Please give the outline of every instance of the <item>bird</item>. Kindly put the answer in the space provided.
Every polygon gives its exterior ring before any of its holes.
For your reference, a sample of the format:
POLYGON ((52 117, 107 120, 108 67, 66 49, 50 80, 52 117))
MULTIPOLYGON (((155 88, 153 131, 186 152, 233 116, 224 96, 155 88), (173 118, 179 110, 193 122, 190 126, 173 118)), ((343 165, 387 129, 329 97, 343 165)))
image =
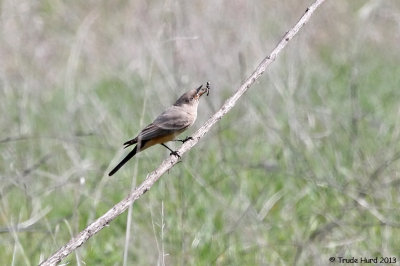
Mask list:
MULTIPOLYGON (((136 144, 132 151, 129 152, 122 160, 122 161, 109 172, 109 176, 113 175, 137 153, 157 144, 160 144, 171 151, 170 155, 174 155, 180 158, 179 154, 168 147, 165 143, 173 140, 194 123, 197 117, 197 111, 200 99, 203 94, 207 93, 208 97, 210 89, 210 84, 208 81, 205 86, 201 85, 197 88, 188 91, 179 97, 173 105, 169 107, 156 118, 153 122, 148 125, 134 138, 123 143, 125 149, 135 144, 136 144)), ((192 137, 188 137, 182 140, 175 140, 183 143, 193 138, 192 137)))

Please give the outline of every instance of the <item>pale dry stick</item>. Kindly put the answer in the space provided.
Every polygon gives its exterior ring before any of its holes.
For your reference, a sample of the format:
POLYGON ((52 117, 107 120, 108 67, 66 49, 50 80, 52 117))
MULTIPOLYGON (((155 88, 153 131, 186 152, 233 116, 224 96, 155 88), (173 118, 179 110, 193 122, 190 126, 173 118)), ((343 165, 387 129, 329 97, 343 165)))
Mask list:
MULTIPOLYGON (((54 265, 58 263, 64 258, 87 241, 88 239, 101 230, 122 213, 132 204, 152 187, 157 180, 178 162, 177 156, 170 156, 162 162, 158 168, 149 174, 141 185, 129 193, 129 195, 87 227, 65 245, 58 250, 39 265, 54 265)), ((308 21, 313 13, 325 0, 317 0, 307 9, 305 13, 291 30, 287 32, 283 38, 273 50, 270 55, 265 58, 251 75, 239 88, 207 122, 192 136, 193 140, 185 142, 178 151, 181 156, 193 147, 211 128, 219 120, 228 112, 232 109, 238 100, 249 88, 265 71, 268 66, 272 63, 287 44, 308 21)))

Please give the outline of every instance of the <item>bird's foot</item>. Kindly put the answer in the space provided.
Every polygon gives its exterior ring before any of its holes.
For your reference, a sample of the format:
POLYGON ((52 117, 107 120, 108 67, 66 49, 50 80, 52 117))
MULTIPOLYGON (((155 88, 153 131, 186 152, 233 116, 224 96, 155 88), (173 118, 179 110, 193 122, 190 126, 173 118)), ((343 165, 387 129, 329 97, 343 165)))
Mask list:
POLYGON ((170 155, 172 155, 177 156, 180 160, 181 157, 178 152, 179 151, 171 151, 170 155))
POLYGON ((183 143, 184 143, 190 140, 193 140, 193 138, 189 136, 184 139, 182 140, 177 140, 175 141, 179 141, 183 143))

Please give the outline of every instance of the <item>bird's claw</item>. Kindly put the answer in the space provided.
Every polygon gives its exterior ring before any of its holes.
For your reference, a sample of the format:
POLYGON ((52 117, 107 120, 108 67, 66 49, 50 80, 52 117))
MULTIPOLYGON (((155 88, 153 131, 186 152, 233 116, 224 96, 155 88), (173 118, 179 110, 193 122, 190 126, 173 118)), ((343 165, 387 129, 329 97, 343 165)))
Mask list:
POLYGON ((172 155, 177 156, 180 160, 181 157, 177 151, 173 151, 169 154, 172 155))
POLYGON ((184 139, 180 141, 183 143, 184 143, 190 140, 193 140, 193 138, 189 136, 184 139))
POLYGON ((190 140, 193 140, 193 138, 189 136, 184 139, 182 140, 176 140, 174 141, 179 141, 183 143, 184 143, 190 140))

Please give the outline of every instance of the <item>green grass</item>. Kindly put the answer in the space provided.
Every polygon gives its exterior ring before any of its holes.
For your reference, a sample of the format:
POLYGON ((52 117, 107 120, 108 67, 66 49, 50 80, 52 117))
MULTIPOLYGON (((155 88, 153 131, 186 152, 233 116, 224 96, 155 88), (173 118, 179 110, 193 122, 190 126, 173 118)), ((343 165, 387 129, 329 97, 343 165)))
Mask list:
MULTIPOLYGON (((126 265, 263 265, 326 265, 331 256, 357 257, 394 256, 400 261, 399 153, 400 149, 399 105, 400 61, 397 37, 393 35, 393 17, 400 9, 397 1, 386 1, 372 8, 367 21, 359 14, 369 5, 361 1, 350 3, 328 1, 290 44, 265 75, 245 94, 234 108, 173 168, 133 205, 128 243, 126 243, 128 213, 123 214, 62 262, 74 265, 123 265, 124 249, 128 252, 126 265)), ((0 265, 35 265, 52 253, 128 194, 131 188, 137 185, 170 154, 162 147, 154 147, 138 155, 111 178, 106 174, 124 154, 121 143, 133 137, 183 92, 209 80, 213 86, 209 96, 202 99, 196 124, 181 136, 191 135, 231 95, 242 79, 271 49, 309 3, 305 1, 234 3, 205 2, 196 6, 185 3, 151 3, 151 9, 145 2, 135 1, 120 3, 101 2, 97 4, 43 2, 24 6, 3 1, 2 38, 0 42, 0 110, 3 115, 0 120, 0 265)))

